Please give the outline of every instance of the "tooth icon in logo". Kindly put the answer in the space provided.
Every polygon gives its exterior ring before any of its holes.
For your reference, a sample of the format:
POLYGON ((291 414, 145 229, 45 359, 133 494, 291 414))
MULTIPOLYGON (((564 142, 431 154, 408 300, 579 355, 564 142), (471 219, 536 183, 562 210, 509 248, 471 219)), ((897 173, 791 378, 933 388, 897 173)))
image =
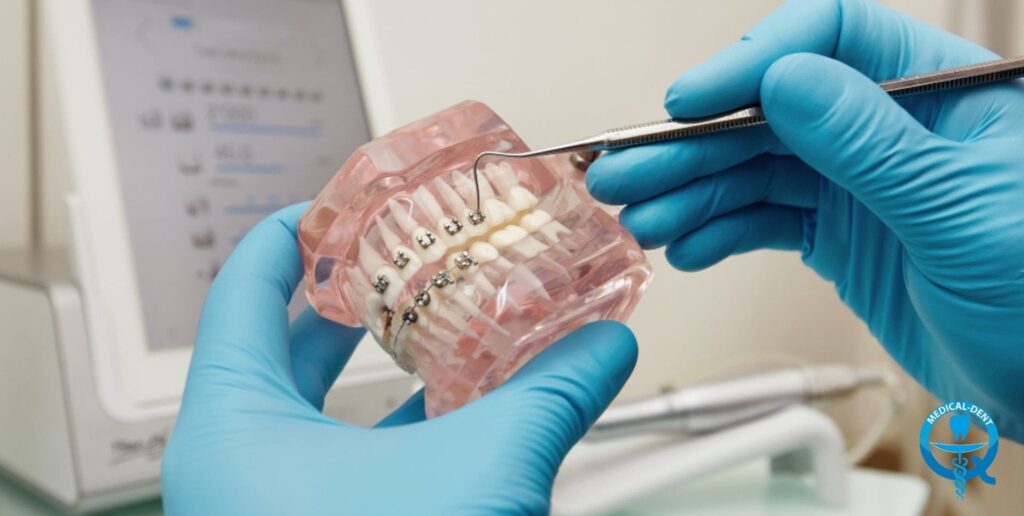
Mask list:
POLYGON ((950 417, 949 425, 955 441, 961 441, 966 439, 970 426, 970 416, 966 414, 957 414, 950 417))

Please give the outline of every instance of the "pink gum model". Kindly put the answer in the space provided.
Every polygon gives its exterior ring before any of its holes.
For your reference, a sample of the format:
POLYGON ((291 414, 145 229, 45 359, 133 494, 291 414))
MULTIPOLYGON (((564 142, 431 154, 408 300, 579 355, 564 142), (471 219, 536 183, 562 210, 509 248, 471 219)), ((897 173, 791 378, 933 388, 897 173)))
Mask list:
POLYGON ((299 238, 306 276, 306 295, 320 315, 345 325, 364 325, 404 370, 418 373, 425 383, 427 415, 432 417, 455 409, 496 387, 550 344, 587 322, 602 319, 624 320, 631 313, 650 277, 651 268, 637 242, 586 191, 581 174, 564 155, 516 160, 484 159, 480 166, 480 214, 470 167, 477 154, 485 150, 521 152, 529 149, 504 121, 483 104, 467 101, 394 131, 359 148, 314 201, 299 223, 299 238))

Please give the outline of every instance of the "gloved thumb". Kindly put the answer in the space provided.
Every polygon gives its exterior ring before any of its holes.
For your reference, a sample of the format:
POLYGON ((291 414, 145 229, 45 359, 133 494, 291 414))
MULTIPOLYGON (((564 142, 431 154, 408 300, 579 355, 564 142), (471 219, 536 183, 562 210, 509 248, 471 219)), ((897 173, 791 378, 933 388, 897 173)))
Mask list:
POLYGON ((843 63, 815 54, 791 54, 774 62, 765 73, 761 85, 761 103, 771 129, 787 147, 805 162, 863 203, 902 238, 912 238, 921 217, 911 217, 915 210, 907 210, 908 205, 924 209, 929 200, 917 196, 927 195, 921 185, 945 173, 952 161, 948 157, 956 143, 935 135, 923 126, 873 81, 843 63))
POLYGON ((550 465, 552 476, 571 446, 578 442, 618 393, 634 368, 638 356, 635 337, 625 325, 614 321, 598 321, 586 325, 555 343, 528 363, 502 386, 468 407, 496 411, 489 420, 500 429, 498 438, 524 443, 530 453, 541 453, 541 459, 550 465))

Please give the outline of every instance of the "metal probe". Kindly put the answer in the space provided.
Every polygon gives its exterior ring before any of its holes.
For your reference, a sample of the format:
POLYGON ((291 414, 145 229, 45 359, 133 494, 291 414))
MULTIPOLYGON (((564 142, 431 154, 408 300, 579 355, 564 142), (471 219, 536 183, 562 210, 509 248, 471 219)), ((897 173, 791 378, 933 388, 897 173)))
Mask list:
MULTIPOLYGON (((759 105, 754 105, 706 118, 690 119, 670 119, 627 126, 608 130, 594 136, 573 142, 538 150, 520 153, 486 151, 478 154, 473 163, 473 176, 476 183, 477 212, 480 208, 478 166, 481 159, 488 156, 515 158, 524 158, 568 152, 597 152, 624 148, 715 133, 739 128, 763 125, 766 120, 759 105)), ((1024 56, 997 60, 882 82, 879 86, 895 98, 973 86, 978 86, 1018 78, 1024 76, 1024 56)))

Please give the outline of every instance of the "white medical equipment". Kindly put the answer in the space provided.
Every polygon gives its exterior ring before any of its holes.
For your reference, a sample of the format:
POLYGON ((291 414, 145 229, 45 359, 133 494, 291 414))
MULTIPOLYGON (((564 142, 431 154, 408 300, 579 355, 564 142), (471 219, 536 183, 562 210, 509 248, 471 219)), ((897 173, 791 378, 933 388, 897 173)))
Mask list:
POLYGON ((818 364, 764 371, 722 380, 692 385, 643 400, 611 408, 600 417, 580 445, 570 452, 556 479, 551 512, 566 515, 620 512, 658 513, 683 507, 695 512, 787 514, 796 511, 811 514, 856 514, 882 512, 890 514, 921 514, 929 491, 923 480, 906 475, 852 468, 877 442, 891 421, 902 393, 892 373, 876 367, 853 367, 840 364, 818 364), (882 387, 885 401, 879 411, 868 416, 877 421, 848 452, 836 422, 812 406, 843 399, 861 390, 882 387), (701 493, 701 481, 714 478, 721 485, 733 487, 731 495, 701 502, 689 500, 681 492, 701 493), (889 496, 863 496, 868 490, 889 496), (787 493, 780 496, 763 496, 769 492, 787 493))
MULTIPOLYGON (((49 46, 74 186, 62 215, 71 226, 71 250, 34 249, 0 256, 0 358, 6 374, 0 378, 0 469, 60 505, 75 510, 90 510, 157 494, 160 457, 178 406, 200 308, 212 276, 249 227, 279 207, 310 198, 327 182, 353 149, 370 138, 342 11, 337 0, 205 0, 201 2, 136 0, 46 0, 41 3, 42 34, 49 46)), ((329 415, 368 424, 409 395, 412 380, 372 346, 361 346, 327 402, 329 415)))

